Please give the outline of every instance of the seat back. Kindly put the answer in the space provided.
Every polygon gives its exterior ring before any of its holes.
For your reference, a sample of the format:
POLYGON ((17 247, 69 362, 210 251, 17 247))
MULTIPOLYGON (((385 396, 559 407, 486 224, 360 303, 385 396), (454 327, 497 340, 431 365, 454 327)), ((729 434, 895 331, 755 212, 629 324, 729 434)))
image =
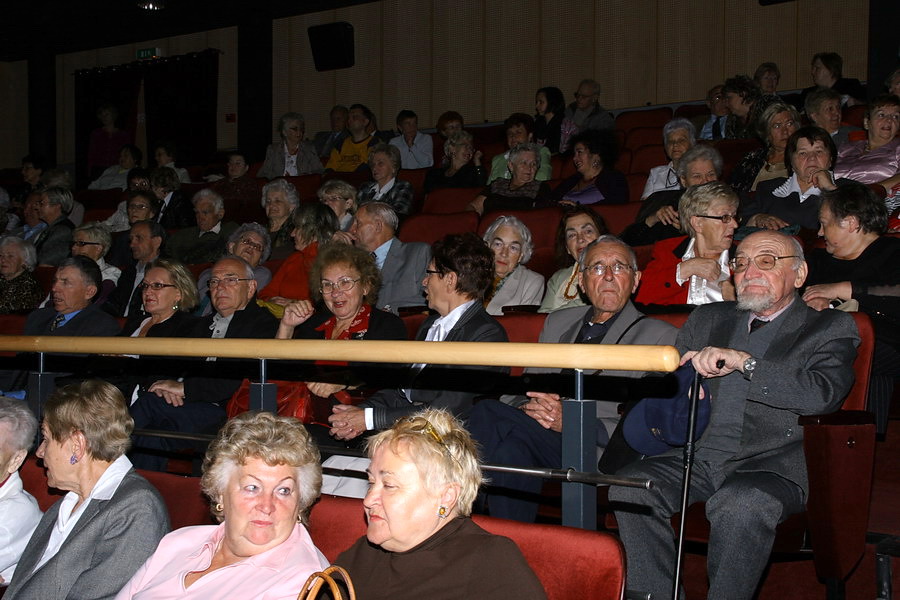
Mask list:
POLYGON ((478 224, 478 215, 474 210, 451 214, 419 214, 410 216, 402 223, 398 236, 403 242, 423 242, 430 245, 450 233, 476 232, 478 224))
POLYGON ((628 202, 623 204, 595 205, 595 210, 604 218, 608 231, 615 235, 621 234, 627 226, 634 222, 641 207, 641 203, 637 202, 628 202))
POLYGON ((637 127, 651 127, 662 128, 668 121, 672 119, 672 109, 669 107, 661 107, 657 108, 644 110, 629 110, 621 112, 616 118, 615 123, 615 128, 626 132, 626 133, 637 127))
POLYGON ((557 206, 527 210, 503 210, 487 212, 481 219, 476 232, 482 237, 492 223, 499 217, 504 215, 516 217, 524 223, 531 232, 535 248, 555 248, 556 238, 556 232, 563 213, 561 208, 557 206))
POLYGON ((649 173, 652 168, 667 164, 668 161, 663 144, 649 144, 637 148, 633 153, 631 168, 631 173, 649 173))
POLYGON ((314 174, 309 174, 297 176, 288 176, 284 178, 293 185, 296 189, 301 202, 314 202, 318 200, 317 192, 322 182, 322 176, 314 172, 314 174))
POLYGON ((481 192, 483 188, 479 187, 472 188, 442 188, 431 191, 425 198, 421 214, 447 214, 465 212, 468 206, 481 192))
POLYGON ((638 127, 629 131, 626 138, 625 147, 635 150, 646 145, 662 145, 662 129, 658 127, 638 127))
MULTIPOLYGON (((547 315, 544 313, 536 313, 514 312, 495 317, 504 328, 507 334, 509 341, 515 343, 537 343, 547 315)), ((521 375, 524 369, 521 367, 512 367, 510 373, 514 376, 521 375)))

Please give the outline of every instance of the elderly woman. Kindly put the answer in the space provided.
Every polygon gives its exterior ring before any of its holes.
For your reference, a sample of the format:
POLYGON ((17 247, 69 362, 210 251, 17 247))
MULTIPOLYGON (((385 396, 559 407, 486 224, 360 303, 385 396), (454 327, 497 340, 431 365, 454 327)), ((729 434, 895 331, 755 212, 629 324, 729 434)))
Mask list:
POLYGON ((33 243, 14 236, 7 236, 0 239, 0 314, 7 314, 17 312, 31 311, 38 306, 44 294, 42 288, 32 274, 37 264, 37 256, 33 243))
POLYGON ((294 243, 292 237, 294 227, 292 217, 293 213, 300 204, 299 195, 294 185, 285 179, 277 178, 265 185, 262 191, 262 206, 266 213, 268 221, 268 231, 271 241, 273 259, 282 259, 289 255, 294 249, 294 243))
POLYGON ((800 127, 800 115, 793 106, 780 102, 776 102, 768 106, 762 113, 757 122, 757 133, 765 143, 764 147, 747 153, 731 173, 730 184, 736 192, 754 192, 760 182, 778 178, 786 178, 788 174, 784 156, 788 139, 800 127))
POLYGON ((887 225, 887 209, 867 185, 845 180, 838 182, 836 189, 823 193, 819 214, 819 235, 824 238, 826 248, 814 250, 807 255, 809 270, 803 298, 810 307, 821 310, 850 301, 858 301, 858 310, 867 313, 873 321, 876 342, 869 396, 869 409, 875 412, 879 432, 885 431, 893 381, 900 373, 900 338, 897 326, 900 316, 897 302, 870 293, 870 288, 900 285, 900 239, 883 235, 887 225))
POLYGON ((627 202, 629 194, 627 182, 623 174, 614 169, 617 152, 615 137, 610 130, 598 130, 588 129, 570 138, 570 144, 574 151, 573 160, 577 173, 564 180, 554 189, 552 198, 562 204, 571 206, 581 204, 618 204, 627 202))
POLYGON ((8 584, 12 578, 21 554, 42 516, 36 500, 25 490, 17 471, 24 461, 32 445, 37 429, 37 421, 25 403, 20 400, 0 396, 0 478, 4 478, 0 485, 0 585, 8 584))
MULTIPOLYGON (((253 268, 255 280, 259 289, 264 287, 272 280, 272 273, 263 263, 267 260, 271 252, 271 241, 265 228, 257 223, 253 222, 243 224, 229 236, 226 246, 226 255, 237 256, 244 259, 253 268)), ((201 273, 197 281, 197 287, 203 294, 196 312, 197 316, 206 316, 212 313, 212 308, 208 292, 208 283, 212 273, 211 267, 201 273)))
POLYGON ((469 132, 459 131, 451 134, 449 138, 444 142, 444 162, 442 166, 432 168, 426 174, 424 185, 424 190, 426 194, 436 189, 445 188, 456 188, 481 187, 485 185, 486 173, 481 163, 482 153, 474 150, 473 137, 469 132))
POLYGON ((785 160, 791 176, 762 182, 758 187, 755 197, 743 203, 740 209, 740 217, 746 226, 776 230, 788 227, 818 230, 819 197, 822 191, 834 189, 834 180, 831 172, 837 152, 830 135, 823 129, 816 127, 803 127, 790 136, 786 145, 785 160))
POLYGON ((560 152, 561 128, 565 115, 566 104, 564 95, 558 87, 543 87, 538 90, 535 95, 534 139, 536 143, 547 148, 553 154, 560 152))
POLYGON ((485 306, 488 313, 494 315, 502 315, 504 306, 529 305, 539 305, 544 293, 544 279, 542 275, 528 269, 524 265, 530 260, 534 248, 531 232, 524 223, 514 216, 501 216, 496 219, 485 232, 483 239, 494 254, 494 281, 485 298, 485 306))
POLYGON ((294 112, 288 112, 280 117, 277 128, 281 140, 272 144, 267 149, 264 163, 256 175, 270 179, 285 176, 295 176, 313 173, 321 173, 324 169, 312 143, 304 139, 305 129, 305 120, 301 114, 294 112))
POLYGON ((168 168, 175 172, 178 178, 181 183, 190 183, 191 181, 189 173, 185 168, 177 167, 175 163, 177 156, 177 149, 173 141, 169 140, 163 140, 158 142, 153 146, 154 152, 154 157, 158 168, 168 168))
POLYGON ((99 222, 88 222, 74 229, 71 250, 72 256, 82 255, 90 258, 96 262, 101 271, 102 277, 102 287, 94 301, 101 302, 114 290, 121 274, 120 269, 106 262, 104 258, 110 248, 112 241, 109 229, 103 224, 99 222))
POLYGON ((47 470, 48 486, 69 492, 45 513, 24 550, 12 582, 5 595, 6 600, 33 598, 112 598, 152 553, 169 528, 166 508, 156 488, 135 472, 124 453, 128 450, 133 423, 124 398, 115 386, 99 380, 88 380, 56 390, 44 404, 44 419, 41 427, 42 441, 37 451, 47 470))
POLYGON ((670 160, 668 164, 652 168, 641 196, 641 201, 645 200, 653 193, 664 190, 676 190, 680 188, 677 172, 679 162, 681 158, 696 142, 696 131, 694 125, 686 119, 678 118, 670 121, 663 127, 663 141, 666 154, 670 160))
POLYGON ((444 138, 447 139, 454 133, 462 131, 464 124, 464 120, 461 114, 455 111, 446 111, 440 115, 435 126, 436 131, 444 138))
POLYGON ((755 137, 753 115, 759 111, 757 105, 762 98, 762 93, 759 86, 755 82, 745 75, 738 75, 734 77, 726 79, 723 88, 725 99, 731 113, 726 120, 724 137, 730 139, 743 139, 755 137))
POLYGON ((366 535, 338 557, 335 562, 350 571, 360 600, 398 600, 440 597, 500 599, 541 599, 546 597, 543 588, 516 545, 509 539, 490 534, 470 520, 471 508, 483 479, 474 442, 461 423, 445 411, 428 409, 398 421, 391 428, 371 438, 367 445, 371 464, 368 470, 370 488, 363 502, 368 528, 366 535))
MULTIPOLYGON (((309 274, 320 247, 330 241, 333 235, 338 229, 338 222, 332 210, 323 204, 303 204, 294 211, 293 220, 294 229, 292 235, 295 251, 285 260, 269 282, 258 294, 259 299, 283 307, 294 301, 309 299, 310 295, 309 274)), ((280 311, 275 315, 281 317, 280 311)))
POLYGON ((588 206, 576 206, 567 211, 561 220, 557 230, 556 243, 556 252, 558 260, 563 266, 551 276, 547 284, 546 291, 538 312, 547 313, 562 309, 586 305, 579 291, 578 282, 579 276, 578 259, 582 252, 589 244, 600 236, 608 232, 603 218, 588 206))
POLYGON ((730 282, 729 255, 737 222, 738 197, 726 183, 711 182, 689 188, 680 199, 678 212, 682 228, 689 236, 663 240, 654 244, 652 258, 642 275, 636 302, 644 304, 687 304, 698 305, 725 300, 735 300, 734 288, 730 282))
POLYGON ((550 195, 550 189, 546 182, 536 180, 535 177, 541 164, 541 156, 540 147, 533 143, 521 143, 510 149, 507 164, 512 177, 508 179, 501 177, 493 180, 470 204, 468 208, 475 211, 480 215, 496 210, 512 210, 532 208, 545 203, 550 195))
POLYGON ((867 139, 854 142, 847 142, 839 148, 834 172, 835 176, 850 179, 867 184, 880 184, 890 196, 893 187, 900 183, 900 139, 896 136, 900 128, 900 98, 890 94, 882 94, 873 99, 867 109, 864 119, 864 128, 867 132, 867 139))
POLYGON ((813 82, 813 86, 804 89, 802 93, 802 99, 805 100, 806 95, 818 88, 829 88, 838 92, 842 97, 841 105, 850 106, 857 104, 865 104, 866 98, 865 90, 858 79, 852 78, 844 78, 842 73, 843 65, 843 58, 835 52, 821 52, 814 55, 811 62, 811 75, 813 82))
POLYGON ((348 231, 352 223, 357 207, 357 190, 348 182, 338 179, 332 179, 323 183, 317 192, 318 199, 333 211, 338 220, 340 231, 348 231))
POLYGON ((775 62, 763 62, 757 68, 752 79, 760 88, 763 94, 776 94, 781 74, 780 70, 775 62))
POLYGON ((221 524, 183 528, 165 536, 157 549, 119 593, 115 600, 162 598, 252 598, 293 599, 310 574, 327 566, 328 562, 314 545, 303 523, 310 507, 320 494, 322 478, 319 452, 300 420, 261 413, 242 413, 228 422, 210 445, 203 463, 202 488, 213 504, 213 513, 221 524))
POLYGON ((123 190, 127 188, 128 173, 132 169, 140 166, 143 156, 141 150, 132 144, 124 144, 119 152, 118 164, 106 168, 100 176, 89 184, 88 189, 95 190, 121 189, 123 190))
POLYGON ((198 291, 191 272, 181 263, 172 259, 158 259, 147 267, 142 281, 138 285, 141 294, 144 312, 131 316, 123 328, 121 335, 133 337, 181 337, 188 334, 195 324, 195 320, 191 313, 198 303, 198 291))
POLYGON ((359 188, 357 195, 357 202, 360 206, 369 202, 378 201, 389 204, 399 216, 409 215, 413 199, 413 189, 410 183, 396 178, 401 166, 401 156, 398 148, 389 144, 379 143, 373 147, 369 155, 368 164, 374 181, 362 184, 359 188))

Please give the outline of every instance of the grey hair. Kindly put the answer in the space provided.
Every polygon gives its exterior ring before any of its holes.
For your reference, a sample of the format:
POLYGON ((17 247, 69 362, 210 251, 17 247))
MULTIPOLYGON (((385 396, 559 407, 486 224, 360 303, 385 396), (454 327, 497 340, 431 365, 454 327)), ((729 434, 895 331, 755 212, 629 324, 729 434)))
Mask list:
POLYGON ((635 273, 639 271, 637 258, 633 249, 626 243, 617 236, 610 234, 604 234, 588 244, 581 253, 578 260, 579 270, 584 270, 585 266, 584 262, 587 254, 590 249, 595 246, 602 243, 611 243, 616 244, 625 249, 629 257, 630 266, 635 273))
POLYGON ((444 154, 449 157, 451 147, 462 145, 467 143, 471 145, 473 144, 473 138, 472 134, 464 130, 456 131, 444 142, 444 154))
POLYGON ((111 245, 111 234, 109 229, 104 223, 95 221, 82 224, 73 230, 73 234, 81 232, 85 234, 92 241, 101 244, 101 257, 105 256, 111 245))
POLYGON ((60 186, 51 186, 42 190, 42 194, 46 196, 49 203, 53 204, 60 205, 63 214, 68 215, 72 210, 74 202, 74 198, 72 192, 67 188, 60 186))
POLYGON ((210 188, 203 188, 194 194, 192 201, 193 206, 197 207, 200 201, 205 200, 213 202, 214 210, 218 213, 224 212, 224 201, 221 196, 210 188))
POLYGON ((37 419, 30 410, 26 402, 12 398, 0 396, 0 424, 6 423, 8 429, 5 441, 6 448, 14 453, 24 450, 28 451, 32 446, 38 427, 37 419))
POLYGON ((296 209, 300 202, 300 198, 295 186, 284 178, 276 178, 265 185, 262 189, 262 197, 261 204, 264 209, 267 203, 267 196, 270 191, 275 191, 279 190, 284 192, 287 200, 291 206, 292 210, 296 209))
POLYGON ((691 218, 698 215, 707 213, 712 202, 716 200, 727 200, 735 209, 739 203, 739 198, 729 184, 718 181, 713 181, 703 184, 689 187, 682 195, 678 204, 678 212, 681 229, 691 237, 697 235, 691 224, 691 218))
POLYGON ((52 169, 45 169, 40 179, 40 185, 46 188, 53 187, 63 187, 72 190, 73 188, 72 176, 69 172, 61 168, 56 168, 52 169))
POLYGON ((25 269, 30 272, 34 270, 37 265, 37 252, 32 242, 12 235, 8 235, 0 238, 0 248, 10 245, 16 247, 21 253, 25 269))
POLYGON ((287 112, 280 117, 278 123, 277 130, 281 138, 284 139, 284 130, 289 122, 296 121, 300 123, 305 127, 305 119, 302 114, 295 112, 287 112))
POLYGON ((393 208, 388 204, 383 202, 370 202, 363 205, 360 209, 364 209, 374 218, 381 221, 382 223, 396 233, 399 227, 399 220, 397 215, 393 208))
POLYGON ((588 78, 580 81, 578 88, 584 85, 591 85, 594 90, 593 94, 599 95, 601 91, 601 86, 597 81, 593 79, 588 78))
POLYGON ((383 142, 376 145, 371 149, 368 160, 368 164, 371 169, 373 159, 376 154, 383 154, 387 155, 392 165, 394 176, 398 173, 401 167, 401 157, 399 149, 395 146, 383 142))
POLYGON ((260 262, 265 262, 269 258, 271 251, 271 239, 268 232, 265 227, 255 222, 249 222, 243 224, 232 233, 227 240, 227 245, 239 243, 242 236, 246 233, 251 232, 261 236, 263 243, 263 247, 260 262))
POLYGON ((513 164, 520 154, 527 152, 533 153, 536 163, 536 168, 539 169, 541 165, 540 147, 537 143, 526 142, 517 145, 510 150, 508 161, 513 164))
MULTIPOLYGON (((353 209, 356 205, 356 201, 357 191, 355 187, 346 181, 339 179, 330 179, 322 184, 317 191, 317 196, 321 201, 327 193, 338 193, 343 199, 353 200, 353 209)), ((355 212, 352 208, 349 212, 355 212)))
POLYGON ((681 158, 677 170, 677 176, 681 179, 686 179, 689 165, 698 160, 711 160, 718 177, 721 177, 723 166, 723 159, 720 153, 713 147, 707 144, 698 144, 689 149, 681 158))
POLYGON ((490 246, 499 228, 503 226, 509 226, 515 228, 522 239, 522 256, 519 264, 526 264, 532 256, 534 248, 533 237, 529 229, 521 220, 514 216, 503 215, 497 218, 489 227, 486 231, 483 237, 484 241, 490 246))
POLYGON ((682 129, 687 131, 692 147, 696 142, 696 129, 692 122, 687 119, 681 118, 675 118, 666 123, 663 129, 662 137, 664 145, 668 143, 668 136, 675 131, 682 129))

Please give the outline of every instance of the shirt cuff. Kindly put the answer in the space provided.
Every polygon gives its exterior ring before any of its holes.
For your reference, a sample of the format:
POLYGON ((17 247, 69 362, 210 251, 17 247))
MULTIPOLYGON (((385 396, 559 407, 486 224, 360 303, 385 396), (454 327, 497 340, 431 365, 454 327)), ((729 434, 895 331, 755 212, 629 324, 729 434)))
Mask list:
POLYGON ((682 278, 681 275, 681 270, 680 268, 682 263, 679 263, 676 267, 676 281, 680 287, 685 284, 684 283, 689 279, 682 278))
POLYGON ((370 407, 366 407, 368 408, 364 408, 364 412, 365 424, 367 430, 372 430, 375 428, 374 423, 374 408, 370 407))

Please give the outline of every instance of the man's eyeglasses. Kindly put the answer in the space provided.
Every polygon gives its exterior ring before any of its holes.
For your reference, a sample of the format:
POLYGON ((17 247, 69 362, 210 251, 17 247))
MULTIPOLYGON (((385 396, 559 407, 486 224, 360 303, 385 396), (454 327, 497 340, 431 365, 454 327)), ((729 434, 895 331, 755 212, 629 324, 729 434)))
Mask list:
POLYGON ((619 275, 632 269, 631 266, 620 262, 616 262, 611 265, 607 265, 602 263, 598 263, 585 267, 585 271, 590 275, 600 277, 604 276, 608 269, 615 275, 619 275))
POLYGON ((102 245, 101 243, 89 241, 73 241, 70 246, 76 246, 81 248, 82 247, 92 245, 98 245, 98 246, 102 245))
POLYGON ((352 290, 356 283, 360 281, 360 278, 354 279, 345 276, 345 278, 341 278, 334 282, 327 280, 321 280, 320 289, 323 294, 329 294, 335 291, 346 292, 352 290))
POLYGON ((729 224, 733 222, 737 223, 739 220, 737 216, 737 215, 727 214, 723 215, 694 215, 702 218, 712 219, 720 221, 724 224, 729 224))
POLYGON ((263 246, 260 244, 253 241, 249 239, 241 239, 239 243, 259 252, 263 251, 263 246))
POLYGON ((748 268, 751 261, 759 269, 763 271, 773 270, 778 260, 790 258, 802 258, 795 255, 781 256, 776 256, 769 254, 761 254, 755 257, 746 257, 742 256, 733 258, 728 262, 733 272, 738 273, 745 271, 748 268))
POLYGON ((227 287, 232 287, 238 284, 238 282, 245 281, 250 281, 254 278, 241 278, 234 276, 227 276, 229 277, 217 278, 211 278, 208 282, 208 287, 211 289, 220 285, 227 287))
POLYGON ((149 288, 155 291, 159 291, 165 288, 171 287, 174 288, 177 286, 173 284, 167 284, 159 282, 155 282, 151 283, 143 281, 137 286, 143 291, 149 288))

